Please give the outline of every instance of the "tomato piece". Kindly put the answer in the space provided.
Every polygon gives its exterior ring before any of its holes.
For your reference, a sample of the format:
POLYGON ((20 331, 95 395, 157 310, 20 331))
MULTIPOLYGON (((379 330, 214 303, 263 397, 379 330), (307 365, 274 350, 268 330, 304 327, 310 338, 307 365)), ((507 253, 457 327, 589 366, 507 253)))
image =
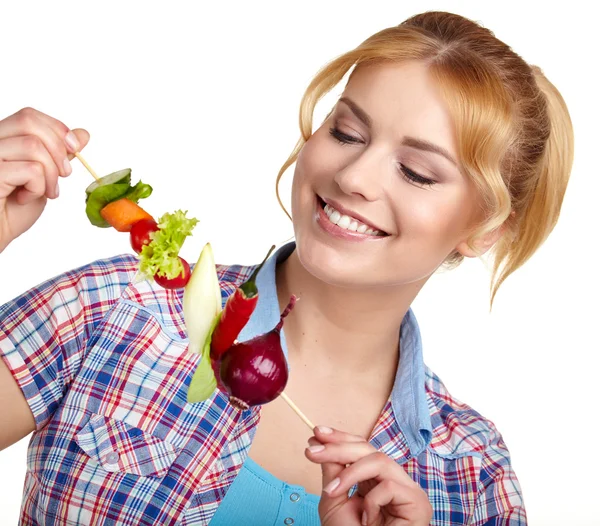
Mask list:
POLYGON ((150 233, 160 230, 157 224, 153 219, 143 219, 138 221, 132 225, 130 233, 130 242, 133 249, 137 254, 141 253, 143 246, 151 242, 150 233))
POLYGON ((175 277, 176 278, 169 279, 165 276, 160 277, 157 273, 154 277, 154 280, 160 285, 164 288, 169 289, 176 289, 185 287, 189 280, 191 275, 190 267, 186 260, 178 256, 183 266, 183 273, 175 277))

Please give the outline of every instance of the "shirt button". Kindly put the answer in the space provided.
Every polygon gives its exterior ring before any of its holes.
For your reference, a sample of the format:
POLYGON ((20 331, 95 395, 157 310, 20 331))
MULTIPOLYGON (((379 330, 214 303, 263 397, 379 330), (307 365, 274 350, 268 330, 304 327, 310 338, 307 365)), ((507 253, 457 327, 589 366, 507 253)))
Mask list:
POLYGON ((284 522, 285 525, 293 525, 294 523, 294 519, 290 517, 289 517, 285 519, 284 522))
POLYGON ((298 502, 300 499, 300 495, 297 493, 292 493, 290 496, 290 500, 293 502, 298 502))
POLYGON ((108 453, 105 458, 105 462, 108 464, 117 464, 119 460, 119 455, 117 452, 113 451, 109 453, 108 453))

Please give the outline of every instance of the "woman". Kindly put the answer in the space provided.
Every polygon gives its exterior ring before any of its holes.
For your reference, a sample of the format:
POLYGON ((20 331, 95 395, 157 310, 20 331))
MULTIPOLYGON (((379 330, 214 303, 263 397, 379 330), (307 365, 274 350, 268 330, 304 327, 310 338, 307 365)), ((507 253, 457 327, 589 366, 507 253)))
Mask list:
MULTIPOLYGON (((4 306, 0 312, 1 377, 2 420, 12 422, 0 431, 0 446, 5 447, 34 430, 22 511, 22 524, 279 524, 374 525, 527 524, 520 489, 502 438, 491 422, 453 398, 423 362, 419 332, 410 304, 436 268, 495 251, 493 298, 503 280, 526 261, 548 236, 557 221, 572 162, 572 129, 564 100, 538 68, 530 66, 487 30, 462 17, 447 13, 424 13, 372 36, 357 48, 328 64, 314 79, 301 102, 301 139, 277 178, 296 162, 291 201, 296 242, 280 248, 258 275, 259 306, 239 339, 246 339, 272 328, 291 293, 303 296, 285 326, 284 346, 290 370, 287 393, 313 420, 329 424, 315 429, 307 447, 303 423, 278 399, 262 407, 237 412, 220 392, 203 404, 185 404, 185 393, 199 357, 187 353, 180 292, 168 292, 152 283, 131 284, 137 264, 133 255, 103 260, 59 276, 4 306), (313 106, 354 67, 343 94, 320 128, 312 133, 313 106)), ((40 215, 47 198, 57 198, 56 180, 71 173, 67 158, 87 144, 88 134, 28 108, 0 122, 1 248, 26 230, 40 215)), ((254 269, 238 266, 218 268, 224 297, 228 296, 254 269)))

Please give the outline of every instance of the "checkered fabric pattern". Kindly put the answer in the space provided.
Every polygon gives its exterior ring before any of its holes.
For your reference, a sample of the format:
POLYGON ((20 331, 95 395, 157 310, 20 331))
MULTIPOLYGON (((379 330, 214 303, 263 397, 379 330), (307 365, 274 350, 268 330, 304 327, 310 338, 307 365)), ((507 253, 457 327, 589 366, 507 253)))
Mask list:
MULTIPOLYGON (((24 393, 35 418, 37 429, 30 442, 20 525, 207 525, 247 456, 260 414, 259 408, 238 412, 219 391, 204 403, 186 404, 187 387, 200 358, 187 352, 181 292, 166 290, 150 282, 132 283, 138 265, 134 256, 126 255, 98 261, 49 280, 0 308, 0 354, 24 393)), ((408 473, 428 492, 435 514, 431 525, 526 525, 526 519, 518 483, 512 469, 506 447, 493 425, 467 406, 453 399, 436 376, 425 368, 425 387, 433 430, 427 447, 417 455, 412 455, 390 402, 384 409, 370 439, 376 447, 404 465, 408 473)), ((250 274, 254 267, 218 266, 223 302, 250 274)))

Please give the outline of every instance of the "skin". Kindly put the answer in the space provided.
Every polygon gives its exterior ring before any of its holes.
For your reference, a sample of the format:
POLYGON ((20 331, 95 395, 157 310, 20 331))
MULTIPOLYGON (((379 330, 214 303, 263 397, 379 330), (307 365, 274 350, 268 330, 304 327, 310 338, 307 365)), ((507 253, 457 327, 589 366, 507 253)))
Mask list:
MULTIPOLYGON (((457 162, 457 146, 452 121, 441 96, 423 64, 415 62, 357 69, 330 116, 305 144, 297 160, 292 189, 292 213, 297 249, 278 269, 277 282, 281 309, 292 292, 302 298, 284 326, 292 374, 286 392, 311 419, 342 430, 325 435, 316 430, 308 434, 278 399, 264 406, 250 456, 288 483, 302 484, 310 491, 325 487, 339 477, 343 482, 331 496, 323 491, 320 512, 323 523, 329 526, 349 526, 361 524, 428 525, 432 510, 426 495, 393 460, 375 451, 367 440, 392 389, 398 362, 399 325, 417 294, 444 260, 456 250, 468 258, 476 255, 467 245, 468 235, 480 218, 481 204, 476 189, 457 164, 436 153, 423 151, 402 143, 409 137, 426 140, 444 149, 457 162), (389 235, 353 242, 330 235, 316 221, 316 196, 334 201, 371 222, 389 235), (399 163, 435 183, 429 187, 410 179, 399 170, 399 163), (342 144, 329 134, 332 126, 356 140, 351 144, 342 144), (342 98, 350 100, 370 116, 371 123, 368 127, 342 98), (360 494, 349 500, 343 491, 360 481, 360 494), (306 450, 306 439, 310 445, 325 444, 323 452, 306 450), (285 462, 273 460, 275 450, 284 456, 285 462), (306 468, 306 458, 321 470, 306 468)), ((481 254, 491 247, 501 232, 497 232, 480 241, 476 248, 481 254)))

